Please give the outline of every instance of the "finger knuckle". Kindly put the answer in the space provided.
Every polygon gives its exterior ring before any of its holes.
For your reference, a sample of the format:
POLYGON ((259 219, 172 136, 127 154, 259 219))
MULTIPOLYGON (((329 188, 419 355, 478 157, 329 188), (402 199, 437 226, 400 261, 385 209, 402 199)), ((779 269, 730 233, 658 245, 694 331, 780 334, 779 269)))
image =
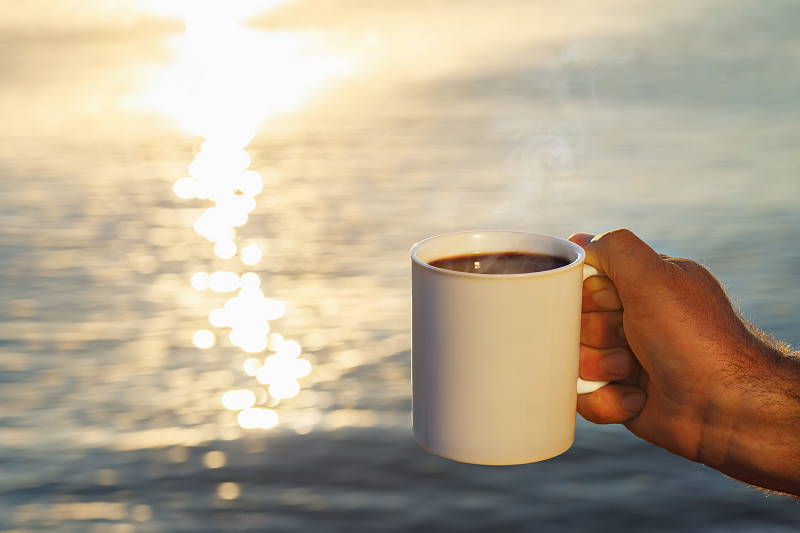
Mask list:
POLYGON ((602 316, 596 313, 591 313, 588 318, 585 331, 588 343, 592 346, 599 347, 605 346, 608 341, 607 329, 602 316))
POLYGON ((639 238, 629 229, 625 228, 620 228, 611 231, 601 236, 602 238, 609 239, 621 245, 630 244, 634 242, 638 242, 639 238))

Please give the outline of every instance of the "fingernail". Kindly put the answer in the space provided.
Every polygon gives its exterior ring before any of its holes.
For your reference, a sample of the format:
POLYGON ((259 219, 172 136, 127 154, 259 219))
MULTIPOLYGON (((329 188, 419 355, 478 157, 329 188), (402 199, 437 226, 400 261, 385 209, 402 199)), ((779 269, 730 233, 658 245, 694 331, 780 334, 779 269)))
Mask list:
POLYGON ((627 412, 636 413, 640 412, 644 408, 646 401, 646 394, 642 392, 631 392, 622 397, 622 406, 627 412))
POLYGON ((609 353, 604 356, 602 360, 602 366, 605 371, 614 376, 621 377, 626 377, 629 373, 631 364, 630 357, 627 351, 622 350, 609 353))

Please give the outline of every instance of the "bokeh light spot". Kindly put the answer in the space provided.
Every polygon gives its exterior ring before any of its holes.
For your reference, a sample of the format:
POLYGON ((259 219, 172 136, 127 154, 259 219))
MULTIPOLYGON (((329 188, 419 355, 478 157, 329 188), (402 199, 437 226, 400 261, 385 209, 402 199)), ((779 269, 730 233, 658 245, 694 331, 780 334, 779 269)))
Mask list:
POLYGON ((223 467, 226 464, 227 460, 226 454, 224 452, 215 450, 216 451, 210 451, 205 454, 204 455, 202 460, 205 467, 211 469, 215 469, 223 467))
POLYGON ((198 186, 198 182, 194 179, 190 177, 184 177, 177 180, 174 185, 173 189, 176 196, 182 199, 191 199, 197 197, 198 186))
POLYGON ((280 399, 287 399, 296 396, 300 390, 300 386, 298 381, 294 379, 288 379, 274 382, 269 387, 269 394, 275 398, 280 399))
POLYGON ((208 287, 215 292, 232 292, 240 288, 240 278, 236 273, 227 271, 217 271, 210 274, 208 281, 208 287))
POLYGON ((275 427, 279 420, 277 413, 270 409, 257 408, 253 407, 242 411, 238 414, 237 421, 241 427, 248 429, 256 429, 254 428, 269 429, 275 427))
POLYGON ((214 247, 214 251, 215 255, 221 259, 229 259, 233 257, 236 253, 237 247, 233 240, 229 240, 221 240, 217 242, 214 247))
POLYGON ((194 289, 199 291, 203 291, 208 289, 209 274, 205 272, 197 272, 191 276, 191 284, 194 289))
POLYGON ((245 361, 244 366, 245 373, 251 376, 256 376, 259 368, 261 368, 262 364, 260 359, 254 357, 250 357, 245 361))
POLYGON ((260 247, 256 244, 248 244, 242 248, 240 253, 242 262, 247 265, 256 265, 261 261, 262 257, 262 251, 260 247))
POLYGON ((196 331, 193 335, 192 341, 195 346, 202 349, 207 349, 213 347, 216 343, 216 337, 214 333, 209 330, 204 329, 196 331))
POLYGON ((238 484, 231 482, 224 482, 219 485, 217 489, 217 494, 220 499, 227 500, 232 500, 238 498, 240 494, 240 488, 238 484))
POLYGON ((246 390, 230 390, 223 394, 222 399, 222 403, 227 409, 234 410, 240 410, 247 409, 255 405, 256 399, 255 395, 252 391, 244 389, 246 390))

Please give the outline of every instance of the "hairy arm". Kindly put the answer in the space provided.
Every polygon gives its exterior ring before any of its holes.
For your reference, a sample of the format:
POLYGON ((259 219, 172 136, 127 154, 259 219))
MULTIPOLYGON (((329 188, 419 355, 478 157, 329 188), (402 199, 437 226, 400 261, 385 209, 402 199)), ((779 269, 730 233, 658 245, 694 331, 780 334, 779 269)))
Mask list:
POLYGON ((727 417, 727 441, 720 447, 715 434, 719 429, 707 431, 704 436, 703 454, 697 459, 734 478, 766 489, 785 493, 800 497, 800 356, 787 345, 778 342, 749 324, 746 324, 753 343, 745 347, 744 358, 747 362, 732 371, 736 373, 736 386, 732 387, 727 399, 724 395, 716 405, 718 412, 712 419, 718 428, 725 425, 719 422, 727 417))

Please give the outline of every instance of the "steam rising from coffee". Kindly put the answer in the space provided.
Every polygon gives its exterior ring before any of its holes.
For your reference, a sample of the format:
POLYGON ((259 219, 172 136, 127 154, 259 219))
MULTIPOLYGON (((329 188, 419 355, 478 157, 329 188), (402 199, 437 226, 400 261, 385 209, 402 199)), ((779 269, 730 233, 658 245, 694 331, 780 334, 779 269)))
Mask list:
POLYGON ((590 156, 592 121, 597 119, 598 115, 595 109, 597 72, 600 61, 626 60, 625 56, 597 43, 586 42, 569 48, 532 73, 530 105, 511 138, 512 147, 505 167, 506 183, 499 195, 498 204, 489 217, 488 224, 520 229, 554 232, 558 220, 563 222, 569 209, 569 193, 574 187, 590 156))

